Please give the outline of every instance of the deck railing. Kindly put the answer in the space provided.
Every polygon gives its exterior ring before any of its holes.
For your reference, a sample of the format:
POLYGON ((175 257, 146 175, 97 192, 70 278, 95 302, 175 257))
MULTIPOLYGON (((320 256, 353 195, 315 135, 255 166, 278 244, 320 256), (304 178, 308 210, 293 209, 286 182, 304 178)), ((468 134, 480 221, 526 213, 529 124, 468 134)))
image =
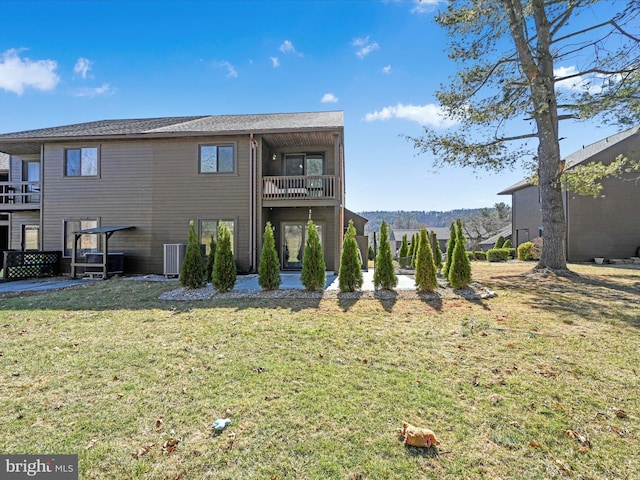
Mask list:
POLYGON ((333 199, 336 197, 335 186, 335 176, 331 175, 323 175, 321 176, 273 176, 263 177, 262 182, 262 198, 265 200, 285 200, 298 199, 302 200, 329 199, 333 199))
POLYGON ((13 182, 0 182, 0 204, 8 205, 25 204, 36 205, 40 204, 40 198, 41 182, 26 181, 18 182, 11 181, 13 182))

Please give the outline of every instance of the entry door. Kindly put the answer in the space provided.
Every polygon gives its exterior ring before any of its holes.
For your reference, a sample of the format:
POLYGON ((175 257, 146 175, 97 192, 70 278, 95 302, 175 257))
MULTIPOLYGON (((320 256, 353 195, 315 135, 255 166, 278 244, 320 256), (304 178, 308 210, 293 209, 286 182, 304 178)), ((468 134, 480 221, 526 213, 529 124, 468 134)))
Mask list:
MULTIPOLYGON (((306 223, 296 222, 282 223, 282 237, 281 241, 282 249, 282 266, 283 270, 300 270, 302 267, 302 261, 304 253, 304 248, 306 240, 306 223)), ((321 225, 316 225, 321 246, 323 244, 323 234, 321 225)))

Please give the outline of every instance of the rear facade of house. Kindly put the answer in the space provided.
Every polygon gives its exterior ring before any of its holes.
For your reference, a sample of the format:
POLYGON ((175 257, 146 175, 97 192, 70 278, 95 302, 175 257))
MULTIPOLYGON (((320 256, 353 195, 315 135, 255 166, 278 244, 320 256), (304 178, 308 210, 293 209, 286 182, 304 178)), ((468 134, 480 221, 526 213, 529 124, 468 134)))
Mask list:
MULTIPOLYGON (((109 252, 122 252, 127 273, 166 273, 165 245, 186 244, 190 222, 194 222, 201 244, 208 250, 211 238, 223 223, 231 231, 234 254, 239 272, 256 272, 265 224, 272 223, 283 270, 301 268, 307 221, 312 220, 318 227, 328 270, 338 270, 345 221, 344 198, 344 132, 342 111, 305 113, 184 117, 128 120, 110 120, 0 135, 0 151, 9 155, 6 167, 0 173, 0 248, 18 250, 62 251, 64 267, 69 270, 75 232, 96 227, 119 226, 134 227, 114 232, 108 242, 109 252)), ((78 255, 102 251, 103 236, 84 235, 79 238, 78 255)))
MULTIPOLYGON (((609 259, 623 259, 640 255, 640 214, 637 207, 640 202, 640 184, 637 180, 638 172, 632 172, 622 178, 607 178, 602 181, 603 189, 600 196, 596 197, 575 194, 566 190, 562 193, 566 222, 566 248, 567 260, 573 262, 583 262, 592 261, 596 257, 603 257, 609 259)), ((499 193, 512 195, 512 237, 515 246, 539 237, 544 237, 539 187, 522 181, 499 193)), ((640 136, 638 126, 589 145, 565 158, 566 168, 569 169, 592 162, 607 164, 613 161, 620 155, 636 159, 640 158, 640 136)))

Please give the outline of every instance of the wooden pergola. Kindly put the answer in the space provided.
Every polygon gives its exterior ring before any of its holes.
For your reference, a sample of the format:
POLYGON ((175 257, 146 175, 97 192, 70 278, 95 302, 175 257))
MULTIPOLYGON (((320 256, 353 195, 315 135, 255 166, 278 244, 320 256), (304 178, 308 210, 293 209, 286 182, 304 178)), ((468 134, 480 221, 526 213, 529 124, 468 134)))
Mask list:
POLYGON ((105 227, 100 227, 85 229, 74 232, 74 240, 72 248, 71 275, 72 278, 76 278, 76 271, 77 267, 85 268, 88 266, 102 268, 102 278, 104 279, 108 278, 108 255, 109 251, 108 246, 108 239, 117 231, 135 229, 135 226, 103 226, 105 227), (78 243, 82 235, 86 235, 87 234, 102 235, 103 242, 103 248, 102 263, 87 264, 86 262, 77 262, 77 257, 78 243))

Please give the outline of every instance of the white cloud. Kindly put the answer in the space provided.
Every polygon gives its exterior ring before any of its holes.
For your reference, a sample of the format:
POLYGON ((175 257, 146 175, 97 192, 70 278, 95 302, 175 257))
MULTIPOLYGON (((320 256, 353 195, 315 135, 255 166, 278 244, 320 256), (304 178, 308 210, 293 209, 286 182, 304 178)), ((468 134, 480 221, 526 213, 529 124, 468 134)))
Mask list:
POLYGON ((74 73, 79 74, 83 79, 87 78, 88 71, 91 70, 92 62, 86 58, 80 57, 76 62, 74 69, 74 73))
POLYGON ((280 66, 280 62, 278 57, 270 57, 271 63, 272 61, 272 66, 273 68, 277 68, 280 66))
POLYGON ((395 106, 391 106, 385 107, 381 110, 366 114, 364 119, 369 122, 380 120, 383 121, 394 118, 410 120, 425 126, 429 126, 437 128, 445 128, 458 124, 455 120, 446 116, 440 106, 432 104, 420 105, 406 105, 399 103, 395 106))
POLYGON ((98 96, 111 94, 115 94, 115 89, 108 84, 109 83, 104 83, 102 86, 94 88, 85 88, 78 90, 75 96, 78 97, 83 97, 92 98, 98 96))
POLYGON ((40 90, 51 90, 55 88, 60 80, 59 76, 55 72, 57 66, 57 62, 50 60, 39 60, 33 61, 28 58, 21 58, 17 49, 11 49, 4 52, 0 58, 0 88, 21 95, 28 86, 40 90))
POLYGON ((388 66, 383 67, 382 72, 386 74, 390 74, 391 72, 391 65, 386 65, 388 66))
POLYGON ((421 14, 434 11, 437 6, 440 2, 440 0, 413 0, 413 6, 410 11, 412 13, 421 14))
POLYGON ((336 103, 338 102, 338 98, 332 93, 328 93, 324 94, 321 100, 322 103, 336 103))
POLYGON ((357 47, 356 54, 359 58, 364 58, 372 52, 381 48, 376 41, 370 41, 370 37, 367 36, 363 38, 355 38, 352 42, 352 46, 357 47))
POLYGON ((218 61, 214 62, 215 67, 226 69, 227 71, 227 75, 225 75, 229 78, 234 78, 238 77, 238 74, 233 65, 227 61, 218 61))
POLYGON ((593 95, 602 93, 606 89, 618 82, 620 79, 620 75, 604 75, 596 74, 587 76, 579 75, 578 69, 574 66, 567 67, 558 67, 554 69, 554 76, 556 79, 571 76, 572 78, 556 81, 556 89, 574 92, 587 92, 593 95))

